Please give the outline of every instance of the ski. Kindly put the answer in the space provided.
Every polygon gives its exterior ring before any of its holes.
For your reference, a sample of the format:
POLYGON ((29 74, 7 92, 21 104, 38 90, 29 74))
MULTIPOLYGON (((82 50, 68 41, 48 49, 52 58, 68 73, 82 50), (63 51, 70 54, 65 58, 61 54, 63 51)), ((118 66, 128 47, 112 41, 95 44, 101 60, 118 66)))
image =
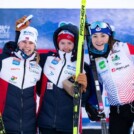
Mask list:
POLYGON ((96 66, 96 61, 99 59, 95 58, 95 59, 90 58, 92 71, 93 71, 94 80, 95 82, 96 92, 98 103, 99 109, 98 109, 100 112, 100 116, 101 128, 101 134, 108 134, 108 132, 106 120, 105 113, 103 112, 102 114, 101 112, 104 111, 104 105, 103 104, 101 92, 99 83, 98 78, 96 66))
POLYGON ((1 112, 0 114, 0 134, 6 134, 3 121, 2 118, 1 112))
POLYGON ((98 78, 97 70, 96 66, 96 62, 98 59, 92 55, 92 53, 89 46, 90 42, 90 36, 89 27, 90 25, 87 21, 87 17, 86 19, 85 28, 86 32, 86 36, 87 46, 88 49, 90 62, 93 73, 94 80, 95 82, 95 87, 98 103, 98 111, 100 111, 100 116, 101 128, 101 134, 108 134, 108 130, 107 125, 105 114, 104 112, 102 114, 101 112, 104 111, 104 106, 103 104, 101 92, 99 83, 98 78))
POLYGON ((84 36, 85 22, 86 6, 86 0, 82 0, 81 2, 80 17, 79 35, 78 45, 77 52, 76 70, 76 77, 74 85, 74 89, 73 102, 73 134, 79 134, 80 126, 80 117, 81 101, 81 96, 82 98, 81 89, 81 85, 80 85, 76 82, 77 76, 78 78, 79 73, 81 73, 83 69, 83 64, 84 48, 84 36))

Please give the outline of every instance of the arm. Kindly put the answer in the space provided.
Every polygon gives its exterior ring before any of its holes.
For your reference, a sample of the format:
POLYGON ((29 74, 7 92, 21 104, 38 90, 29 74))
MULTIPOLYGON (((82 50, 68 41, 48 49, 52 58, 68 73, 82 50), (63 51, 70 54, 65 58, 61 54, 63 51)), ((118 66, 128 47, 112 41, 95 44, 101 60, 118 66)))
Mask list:
POLYGON ((45 85, 44 84, 43 81, 44 83, 43 79, 44 81, 44 74, 43 70, 46 60, 48 56, 53 55, 53 52, 48 52, 50 53, 40 54, 40 58, 39 65, 41 66, 42 70, 41 77, 39 81, 37 83, 36 87, 37 91, 36 89, 37 93, 37 95, 40 96, 42 88, 46 88, 41 86, 45 85))
POLYGON ((2 55, 2 56, 6 58, 7 57, 11 56, 17 47, 17 44, 15 42, 11 41, 10 41, 6 43, 3 48, 2 55))
MULTIPOLYGON (((134 45, 127 43, 128 49, 124 48, 125 52, 126 51, 128 50, 128 54, 132 60, 133 64, 134 62, 134 45)), ((124 45, 124 47, 125 47, 125 46, 124 45)))
POLYGON ((97 99, 95 89, 95 85, 92 71, 90 66, 86 63, 84 65, 85 72, 86 70, 87 82, 87 87, 86 94, 83 94, 84 98, 83 96, 83 100, 82 98, 84 104, 85 104, 89 101, 92 101, 90 103, 94 104, 95 106, 97 103, 97 99))
POLYGON ((90 66, 85 65, 86 68, 85 69, 87 73, 87 82, 88 84, 86 94, 83 94, 83 106, 84 106, 90 120, 94 121, 98 121, 100 120, 100 116, 101 116, 98 111, 98 105, 97 107, 98 103, 95 89, 95 85, 92 71, 90 66))

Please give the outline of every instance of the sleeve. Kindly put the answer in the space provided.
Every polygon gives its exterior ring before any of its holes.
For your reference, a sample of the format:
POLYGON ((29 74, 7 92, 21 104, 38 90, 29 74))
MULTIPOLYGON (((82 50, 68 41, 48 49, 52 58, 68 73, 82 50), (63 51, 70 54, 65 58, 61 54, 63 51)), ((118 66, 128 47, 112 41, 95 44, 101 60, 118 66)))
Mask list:
POLYGON ((89 101, 94 104, 97 104, 97 99, 95 89, 95 85, 92 71, 90 66, 86 63, 84 64, 84 68, 86 72, 87 80, 87 84, 88 82, 86 93, 83 93, 82 96, 82 106, 86 106, 84 105, 89 102, 89 101))
POLYGON ((42 69, 41 76, 40 80, 37 82, 36 87, 37 95, 40 96, 41 92, 42 85, 44 85, 43 81, 44 83, 43 78, 44 74, 43 70, 47 57, 53 54, 53 52, 48 52, 50 53, 46 53, 40 54, 40 58, 39 65, 40 65, 42 69))
MULTIPOLYGON (((86 67, 88 65, 84 66, 88 69, 85 69, 88 71, 86 71, 88 83, 88 87, 87 92, 89 93, 86 93, 86 97, 84 94, 83 97, 85 99, 81 101, 84 101, 84 105, 81 106, 85 107, 85 109, 90 120, 95 121, 99 121, 100 119, 98 111, 98 104, 96 92, 94 79, 92 70, 90 66, 86 67)), ((100 83, 100 87, 102 90, 102 87, 100 83)))
POLYGON ((15 42, 17 43, 19 38, 20 32, 21 31, 15 31, 15 42))
POLYGON ((129 58, 130 57, 130 59, 133 61, 134 64, 134 45, 127 43, 127 45, 124 45, 125 48, 124 49, 126 52, 129 58), (127 48, 126 48, 127 47, 127 48))
POLYGON ((6 43, 5 44, 2 50, 2 54, 0 54, 0 71, 2 67, 2 60, 9 57, 13 55, 13 50, 14 52, 17 46, 17 45, 14 41, 10 41, 6 43))
POLYGON ((130 54, 130 55, 134 55, 134 45, 127 43, 130 54))
POLYGON ((16 42, 12 41, 10 41, 6 43, 3 48, 2 54, 6 56, 11 56, 12 54, 12 52, 16 50, 17 46, 16 42))
POLYGON ((40 58, 39 65, 40 65, 42 69, 41 76, 40 80, 37 82, 36 87, 36 91, 38 96, 40 96, 41 92, 42 81, 43 77, 43 70, 46 59, 46 55, 44 54, 40 54, 40 58))
POLYGON ((41 88, 43 75, 43 70, 41 73, 41 77, 39 81, 37 82, 36 87, 36 91, 38 96, 40 96, 41 92, 41 88))

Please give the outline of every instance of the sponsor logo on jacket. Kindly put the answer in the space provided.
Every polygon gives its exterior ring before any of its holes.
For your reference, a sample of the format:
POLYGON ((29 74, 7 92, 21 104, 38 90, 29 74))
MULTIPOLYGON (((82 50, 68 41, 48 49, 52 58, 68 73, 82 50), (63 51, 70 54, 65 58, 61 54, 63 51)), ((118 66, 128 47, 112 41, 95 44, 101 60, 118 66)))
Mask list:
POLYGON ((12 64, 16 65, 20 65, 20 59, 17 58, 13 58, 12 64))

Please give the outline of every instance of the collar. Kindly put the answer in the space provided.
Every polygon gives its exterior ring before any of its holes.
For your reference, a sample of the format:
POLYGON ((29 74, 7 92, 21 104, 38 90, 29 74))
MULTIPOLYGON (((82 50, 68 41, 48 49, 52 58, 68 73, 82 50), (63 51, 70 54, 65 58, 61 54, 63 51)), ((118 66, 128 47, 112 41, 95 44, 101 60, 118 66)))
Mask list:
POLYGON ((73 52, 67 53, 66 53, 60 50, 58 50, 59 55, 61 60, 67 59, 65 60, 70 61, 71 61, 72 53, 73 52))
MULTIPOLYGON (((24 59, 21 54, 22 53, 19 49, 19 51, 13 53, 17 56, 17 57, 23 60, 24 60, 24 59)), ((25 60, 29 60, 29 61, 34 59, 36 55, 34 52, 30 57, 25 60)))

